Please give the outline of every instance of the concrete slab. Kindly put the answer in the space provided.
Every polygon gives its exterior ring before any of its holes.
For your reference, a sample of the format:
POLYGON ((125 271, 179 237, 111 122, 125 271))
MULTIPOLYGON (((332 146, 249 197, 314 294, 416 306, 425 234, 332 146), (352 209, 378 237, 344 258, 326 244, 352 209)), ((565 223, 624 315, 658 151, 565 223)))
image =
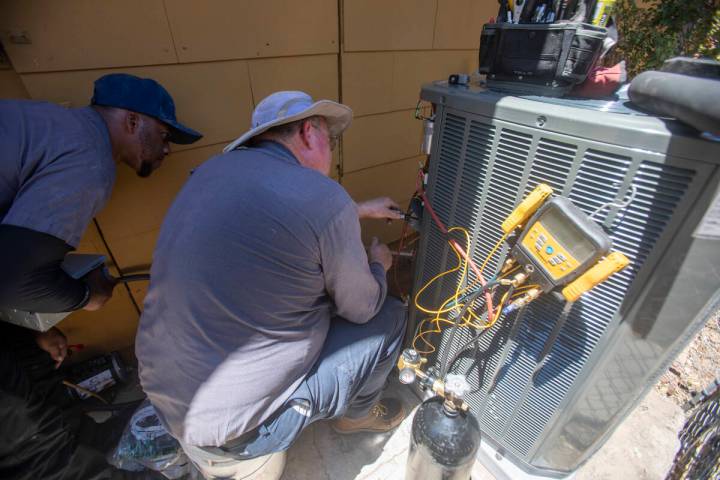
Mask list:
MULTIPOLYGON (((288 452, 287 463, 282 480, 401 480, 405 478, 405 471, 412 421, 415 409, 420 402, 410 389, 391 378, 386 394, 400 398, 411 413, 395 431, 383 435, 371 434, 339 435, 330 428, 329 422, 317 422, 303 432, 299 439, 288 452)), ((664 480, 679 445, 677 434, 686 419, 682 410, 670 400, 652 390, 612 435, 603 447, 576 473, 574 480, 606 480, 621 478, 629 478, 641 480, 664 480)), ((119 392, 116 401, 124 402, 142 398, 143 394, 136 378, 133 374, 130 380, 119 392)), ((497 480, 481 463, 475 463, 472 474, 472 480, 497 480)))
MULTIPOLYGON (((372 434, 360 433, 352 435, 340 435, 331 430, 329 422, 317 422, 304 431, 298 440, 289 451, 286 467, 282 480, 367 480, 404 478, 405 465, 413 416, 409 415, 395 431, 385 434, 372 434)), ((385 394, 401 399, 406 409, 411 410, 420 403, 408 388, 392 380, 385 394)))
MULTIPOLYGON (((328 422, 318 422, 306 430, 289 452, 287 464, 282 480, 400 480, 405 478, 405 464, 409 447, 410 431, 414 411, 419 402, 410 389, 393 380, 388 388, 387 394, 401 398, 406 407, 414 410, 393 433, 381 435, 372 434, 338 435, 330 427, 328 422)), ((685 419, 682 410, 670 401, 651 391, 648 395, 615 432, 604 446, 575 475, 575 480, 599 480, 625 478, 644 480, 663 480, 678 447, 677 434, 685 419)), ((494 476, 480 463, 475 464, 472 474, 472 480, 495 480, 494 476)))

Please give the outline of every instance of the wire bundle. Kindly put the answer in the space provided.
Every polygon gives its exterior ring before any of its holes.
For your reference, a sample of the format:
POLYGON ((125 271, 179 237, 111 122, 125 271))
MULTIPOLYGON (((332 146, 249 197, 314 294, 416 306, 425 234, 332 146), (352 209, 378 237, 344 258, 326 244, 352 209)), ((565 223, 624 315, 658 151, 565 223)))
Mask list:
POLYGON ((420 311, 428 315, 418 325, 411 347, 422 355, 433 354, 437 349, 428 336, 441 333, 448 325, 452 328, 448 344, 452 344, 458 329, 462 327, 473 329, 476 333, 454 356, 448 364, 449 349, 446 349, 440 364, 442 379, 460 354, 479 338, 481 334, 492 328, 499 319, 507 302, 523 295, 539 285, 511 286, 504 292, 495 308, 493 298, 496 293, 496 287, 505 279, 522 268, 518 265, 506 269, 489 281, 485 280, 483 274, 487 265, 508 237, 509 233, 502 235, 478 268, 469 255, 470 236, 466 228, 455 226, 447 229, 434 211, 422 187, 424 176, 420 169, 417 184, 417 193, 439 229, 445 236, 456 258, 455 266, 434 276, 419 289, 414 298, 414 305, 420 311), (454 293, 443 301, 436 310, 421 304, 420 299, 424 292, 432 285, 443 278, 459 272, 454 293), (475 274, 475 278, 470 282, 469 273, 471 269, 475 274), (455 237, 461 233, 462 246, 455 237))
MULTIPOLYGON (((482 283, 482 273, 492 257, 506 238, 504 234, 482 263, 474 280, 469 281, 469 257, 463 254, 465 250, 457 248, 459 244, 453 239, 447 239, 457 259, 456 265, 452 268, 436 275, 418 290, 413 303, 417 309, 429 315, 420 322, 413 343, 413 348, 421 354, 429 354, 435 352, 436 348, 427 337, 432 334, 441 333, 442 329, 447 326, 465 327, 477 330, 485 330, 490 328, 496 323, 500 316, 504 305, 513 293, 509 290, 502 296, 496 308, 492 308, 492 296, 499 280, 513 273, 518 267, 506 272, 499 278, 482 283), (443 301, 438 309, 434 309, 421 305, 420 298, 429 287, 442 278, 455 272, 459 272, 454 293, 443 301), (480 299, 483 295, 487 295, 485 303, 480 299), (491 302, 487 302, 487 296, 491 298, 491 302), (455 319, 450 318, 454 313, 455 319), (481 312, 485 306, 485 313, 481 312)), ((464 245, 469 246, 470 240, 468 231, 462 227, 453 227, 447 230, 449 235, 459 231, 464 238, 464 245)))

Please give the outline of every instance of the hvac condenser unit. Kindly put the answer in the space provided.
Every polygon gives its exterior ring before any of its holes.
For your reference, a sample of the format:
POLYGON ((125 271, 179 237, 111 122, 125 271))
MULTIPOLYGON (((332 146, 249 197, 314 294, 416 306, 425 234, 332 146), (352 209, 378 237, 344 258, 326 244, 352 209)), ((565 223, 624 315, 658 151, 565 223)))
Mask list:
MULTIPOLYGON (((481 424, 484 439, 479 458, 497 475, 515 478, 537 476, 563 477, 573 472, 596 451, 720 304, 720 208, 718 197, 720 146, 678 123, 635 112, 620 102, 598 102, 506 96, 475 86, 451 86, 443 81, 423 87, 421 98, 435 105, 436 113, 427 195, 444 224, 467 227, 471 233, 470 251, 476 262, 482 261, 501 235, 500 223, 538 183, 545 183, 588 213, 609 202, 623 202, 634 188, 635 197, 626 209, 612 208, 594 217, 610 233, 614 248, 629 257, 633 264, 576 301, 564 322, 558 322, 564 302, 546 294, 523 310, 504 317, 455 363, 453 371, 466 372, 473 390, 466 401, 481 424)), ((423 217, 414 291, 440 272, 450 269, 457 261, 428 214, 423 217)), ((423 303, 437 305, 454 291, 457 277, 434 283, 423 303)), ((449 346, 447 331, 436 342, 451 355, 475 333, 463 328, 449 346)), ((497 269, 500 253, 488 267, 490 277, 497 269)), ((410 318, 416 326, 423 316, 416 309, 410 318)))

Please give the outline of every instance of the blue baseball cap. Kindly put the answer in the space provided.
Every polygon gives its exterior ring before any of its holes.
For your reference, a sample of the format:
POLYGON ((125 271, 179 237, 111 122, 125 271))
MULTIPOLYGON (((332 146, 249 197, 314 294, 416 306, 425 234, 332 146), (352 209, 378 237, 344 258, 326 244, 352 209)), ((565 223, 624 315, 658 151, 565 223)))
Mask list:
POLYGON ((154 80, 123 73, 115 73, 100 77, 94 83, 94 92, 90 104, 121 108, 148 115, 167 124, 170 129, 170 141, 177 144, 191 144, 202 138, 202 134, 179 123, 176 118, 174 101, 166 89, 154 80))

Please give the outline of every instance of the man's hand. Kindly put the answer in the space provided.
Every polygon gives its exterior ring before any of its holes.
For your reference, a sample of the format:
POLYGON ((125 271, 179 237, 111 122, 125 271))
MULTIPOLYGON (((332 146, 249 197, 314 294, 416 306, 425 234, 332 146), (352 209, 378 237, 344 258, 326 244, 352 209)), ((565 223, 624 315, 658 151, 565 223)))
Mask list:
POLYGON ((90 290, 90 299, 83 309, 90 311, 95 311, 102 307, 112 296, 114 288, 117 282, 115 278, 105 272, 104 267, 99 267, 89 273, 86 277, 86 282, 90 290))
POLYGON ((369 249, 369 258, 370 262, 376 262, 381 263, 386 273, 389 270, 392 264, 392 255, 390 250, 387 245, 380 243, 377 237, 373 237, 372 242, 369 249))
POLYGON ((357 206, 360 218, 393 219, 403 219, 404 217, 403 211, 395 201, 388 197, 381 197, 358 203, 357 206))
POLYGON ((45 332, 38 332, 35 337, 38 347, 47 352, 56 363, 55 368, 57 369, 63 361, 67 355, 68 347, 67 338, 58 328, 54 327, 45 332))

